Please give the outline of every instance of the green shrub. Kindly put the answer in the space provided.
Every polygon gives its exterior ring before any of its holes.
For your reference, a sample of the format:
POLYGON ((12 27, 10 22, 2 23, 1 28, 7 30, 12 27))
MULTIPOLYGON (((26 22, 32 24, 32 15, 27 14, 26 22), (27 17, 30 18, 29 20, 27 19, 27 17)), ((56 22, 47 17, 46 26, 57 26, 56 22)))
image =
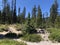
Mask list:
POLYGON ((58 30, 55 28, 47 28, 47 31, 51 33, 56 32, 58 30))
POLYGON ((11 40, 7 39, 2 39, 4 40, 0 40, 0 45, 27 45, 27 44, 23 42, 19 42, 9 39, 11 40))
POLYGON ((0 32, 3 32, 4 31, 1 27, 0 30, 0 32))
POLYGON ((52 41, 53 40, 60 42, 60 32, 53 32, 55 33, 51 33, 49 37, 52 41))
POLYGON ((51 28, 49 31, 50 32, 49 39, 53 41, 53 40, 56 41, 60 42, 60 29, 55 28, 51 28))
POLYGON ((7 31, 8 31, 8 26, 6 25, 0 25, 0 32, 7 31))
POLYGON ((0 28, 0 32, 7 31, 9 30, 6 28, 0 28))
POLYGON ((40 42, 42 39, 40 35, 34 34, 26 34, 23 38, 23 40, 31 42, 40 42))
POLYGON ((16 26, 15 27, 17 31, 21 31, 22 27, 22 25, 20 24, 16 24, 16 26))
POLYGON ((31 34, 36 33, 38 31, 32 26, 30 25, 28 26, 29 25, 25 26, 22 32, 25 34, 28 34, 26 33, 31 34))

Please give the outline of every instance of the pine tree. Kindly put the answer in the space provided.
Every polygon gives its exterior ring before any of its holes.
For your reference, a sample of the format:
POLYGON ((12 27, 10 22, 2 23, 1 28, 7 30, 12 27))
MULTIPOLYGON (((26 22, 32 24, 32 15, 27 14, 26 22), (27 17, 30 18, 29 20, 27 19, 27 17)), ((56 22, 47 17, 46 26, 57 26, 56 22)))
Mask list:
POLYGON ((45 29, 46 25, 46 20, 44 16, 46 14, 43 14, 42 18, 43 16, 42 21, 42 25, 45 29))
POLYGON ((25 19, 26 13, 26 8, 24 7, 22 14, 22 22, 25 23, 25 19))
POLYGON ((0 24, 1 22, 1 16, 2 18, 1 13, 1 9, 0 12, 0 24))
POLYGON ((16 0, 14 0, 14 5, 13 16, 13 23, 16 23, 17 21, 16 9, 16 0))
POLYGON ((17 20, 19 24, 21 19, 20 16, 21 18, 20 11, 20 7, 18 10, 18 20, 17 20))
POLYGON ((7 11, 6 7, 7 3, 8 0, 3 0, 3 7, 2 18, 2 23, 5 24, 6 22, 6 17, 7 19, 6 15, 7 11))
POLYGON ((28 21, 27 25, 30 25, 30 20, 31 22, 30 17, 30 13, 28 13, 28 21))
POLYGON ((7 1, 9 0, 2 0, 3 6, 4 8, 7 4, 7 1))
POLYGON ((27 25, 25 26, 26 28, 24 30, 24 34, 28 34, 26 33, 30 34, 35 33, 37 32, 33 26, 31 25, 30 24, 30 20, 31 22, 30 17, 30 13, 28 13, 28 19, 27 17, 28 21, 27 19, 27 25))
POLYGON ((32 10, 32 18, 31 22, 32 20, 32 25, 34 25, 35 27, 36 23, 36 9, 37 11, 36 6, 35 4, 34 7, 32 10))
POLYGON ((38 10, 37 19, 37 27, 42 27, 42 13, 40 7, 41 6, 38 6, 38 10))
POLYGON ((11 7, 11 13, 10 11, 11 17, 11 25, 13 22, 13 14, 14 4, 14 0, 12 0, 11 7))
POLYGON ((6 13, 7 17, 7 20, 6 20, 8 24, 11 24, 11 16, 10 5, 8 3, 6 9, 7 7, 7 15, 6 13))
POLYGON ((55 1, 50 10, 50 22, 52 25, 53 27, 54 25, 53 24, 55 23, 55 20, 58 14, 58 5, 57 0, 55 0, 55 1))

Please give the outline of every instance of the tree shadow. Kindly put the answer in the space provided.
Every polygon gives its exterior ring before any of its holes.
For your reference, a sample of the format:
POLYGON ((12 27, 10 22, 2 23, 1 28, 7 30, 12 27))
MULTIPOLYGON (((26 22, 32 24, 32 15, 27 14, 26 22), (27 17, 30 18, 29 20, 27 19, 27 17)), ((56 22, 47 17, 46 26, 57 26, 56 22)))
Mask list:
POLYGON ((3 39, 4 37, 4 35, 2 34, 0 34, 0 39, 3 39))
POLYGON ((17 39, 23 36, 22 34, 18 34, 18 35, 15 33, 8 33, 4 35, 2 34, 0 34, 0 39, 7 39, 5 38, 10 39, 17 39))

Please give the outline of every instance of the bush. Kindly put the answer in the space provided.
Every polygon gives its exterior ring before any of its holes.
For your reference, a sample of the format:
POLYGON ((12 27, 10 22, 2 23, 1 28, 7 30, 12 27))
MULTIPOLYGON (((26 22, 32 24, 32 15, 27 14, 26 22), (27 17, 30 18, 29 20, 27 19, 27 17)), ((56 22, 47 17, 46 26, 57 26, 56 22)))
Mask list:
POLYGON ((20 24, 16 24, 16 26, 15 27, 17 31, 21 31, 22 27, 22 25, 20 24))
POLYGON ((0 25, 0 32, 7 31, 8 31, 8 26, 6 25, 0 25))
POLYGON ((40 42, 42 39, 40 35, 34 34, 26 34, 23 38, 23 40, 31 42, 40 42))
POLYGON ((50 32, 49 39, 53 41, 57 41, 60 42, 60 29, 54 28, 55 29, 51 28, 52 29, 48 31, 50 32))
POLYGON ((0 30, 0 32, 3 32, 4 31, 1 27, 0 30))
POLYGON ((9 39, 11 40, 7 39, 2 39, 4 40, 0 40, 0 45, 27 45, 27 44, 23 42, 19 42, 9 39))
POLYGON ((0 32, 6 31, 7 33, 8 29, 6 28, 0 28, 0 32))
POLYGON ((52 41, 53 40, 60 42, 60 32, 53 32, 55 33, 51 33, 49 37, 52 41))
POLYGON ((56 32, 58 30, 55 28, 47 28, 47 31, 51 33, 56 32))
POLYGON ((29 25, 28 27, 28 25, 26 26, 25 27, 22 32, 25 34, 29 33, 27 34, 33 34, 37 32, 37 31, 33 26, 29 25))

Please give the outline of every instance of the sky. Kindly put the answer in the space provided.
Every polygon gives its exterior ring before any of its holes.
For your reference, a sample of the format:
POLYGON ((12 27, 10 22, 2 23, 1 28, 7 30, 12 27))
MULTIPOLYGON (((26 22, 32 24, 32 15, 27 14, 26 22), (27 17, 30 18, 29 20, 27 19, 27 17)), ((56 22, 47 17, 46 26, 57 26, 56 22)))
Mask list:
MULTIPOLYGON (((37 8, 39 4, 42 11, 42 14, 48 12, 48 14, 49 14, 51 6, 54 2, 54 0, 17 0, 17 5, 16 3, 17 9, 17 13, 18 11, 19 6, 21 11, 21 13, 25 5, 26 9, 26 14, 27 16, 28 12, 32 13, 32 9, 34 6, 35 4, 37 8)), ((0 0, 0 5, 2 4, 2 0, 0 0)), ((60 0, 56 0, 59 2, 57 3, 60 4, 60 0)), ((11 0, 8 1, 11 3, 11 0)), ((60 5, 59 4, 59 9, 60 9, 60 5)), ((2 7, 0 6, 0 10, 2 7)))

